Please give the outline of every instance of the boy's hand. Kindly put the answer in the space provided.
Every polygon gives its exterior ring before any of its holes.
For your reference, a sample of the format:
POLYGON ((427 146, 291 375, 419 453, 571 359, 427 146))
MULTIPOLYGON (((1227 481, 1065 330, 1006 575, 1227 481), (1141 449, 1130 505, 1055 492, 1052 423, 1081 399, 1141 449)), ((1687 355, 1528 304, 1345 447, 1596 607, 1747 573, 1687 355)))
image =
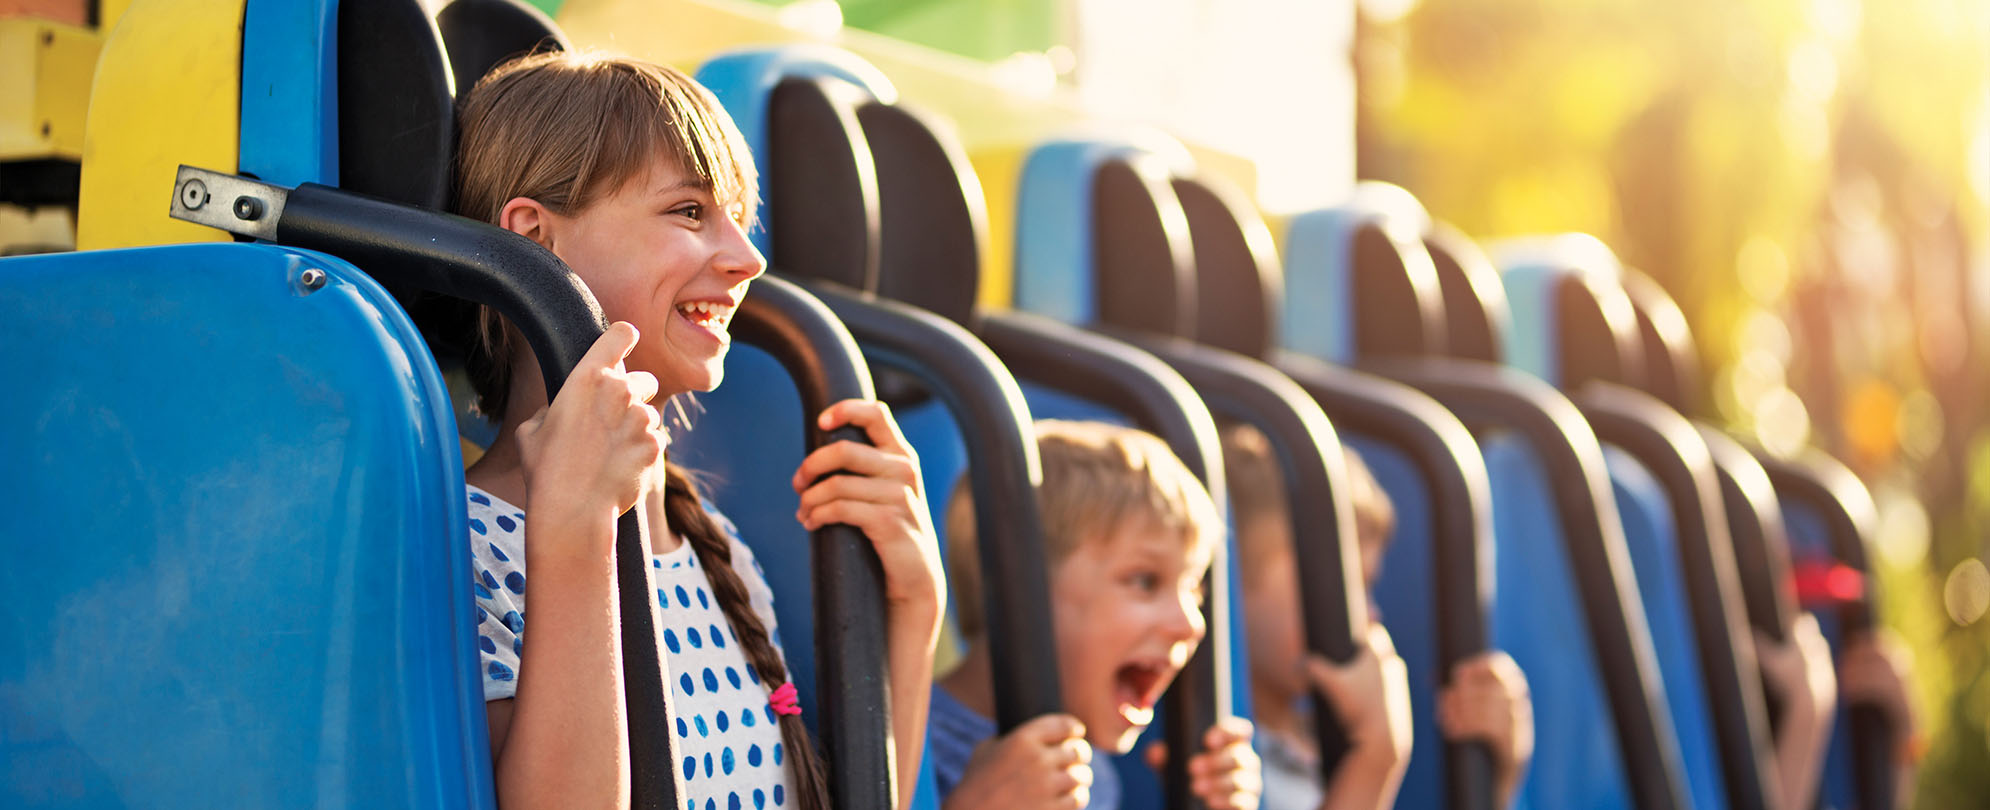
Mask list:
POLYGON ((1355 752, 1398 771, 1407 763, 1412 743, 1412 722, 1406 665, 1397 653, 1386 629, 1378 623, 1371 623, 1365 642, 1354 660, 1338 666, 1319 656, 1310 654, 1305 664, 1310 681, 1342 723, 1355 752))
POLYGON ((1831 651, 1813 616, 1800 612, 1790 628, 1789 639, 1779 642, 1763 632, 1756 631, 1756 654, 1768 692, 1782 703, 1783 717, 1774 745, 1778 774, 1785 803, 1792 807, 1811 807, 1836 708, 1838 686, 1831 659, 1831 651))
POLYGON ((635 506, 652 471, 659 466, 667 439, 661 430, 658 411, 647 402, 658 392, 657 378, 646 372, 625 370, 623 360, 639 341, 638 331, 627 322, 612 323, 578 363, 552 403, 521 425, 518 434, 530 506, 536 515, 548 511, 581 517, 618 516, 635 506))
POLYGON ((848 424, 864 430, 872 445, 840 440, 815 450, 804 459, 790 483, 801 496, 797 519, 809 530, 840 523, 857 527, 871 540, 879 556, 886 579, 887 598, 893 607, 932 608, 935 619, 943 610, 944 576, 915 452, 901 434, 886 405, 878 402, 852 399, 833 404, 819 415, 817 425, 826 432, 848 424))
POLYGON ((1203 752, 1190 759, 1188 766, 1193 792, 1211 810, 1257 810, 1262 792, 1261 760, 1250 745, 1254 728, 1250 722, 1241 718, 1229 717, 1220 720, 1205 733, 1203 752))
POLYGON ((1899 639, 1886 630, 1852 636, 1844 646, 1838 664, 1838 683, 1844 705, 1864 704, 1878 706, 1886 715, 1894 729, 1901 746, 1898 756, 1903 763, 1918 759, 1918 722, 1907 695, 1907 673, 1912 670, 1911 654, 1899 639))
POLYGON ((1474 656, 1458 663, 1453 669, 1449 683, 1441 689, 1437 699, 1437 724, 1446 739, 1456 741, 1472 740, 1488 743, 1495 761, 1495 781, 1500 795, 1510 802, 1532 753, 1533 731, 1531 700, 1525 676, 1514 661, 1505 652, 1493 651, 1474 656))
POLYGON ((1035 718, 1004 736, 985 741, 974 752, 959 783, 944 803, 944 810, 1076 810, 1087 806, 1093 777, 1090 764, 1092 753, 1082 724, 1071 715, 1055 714, 1035 718))

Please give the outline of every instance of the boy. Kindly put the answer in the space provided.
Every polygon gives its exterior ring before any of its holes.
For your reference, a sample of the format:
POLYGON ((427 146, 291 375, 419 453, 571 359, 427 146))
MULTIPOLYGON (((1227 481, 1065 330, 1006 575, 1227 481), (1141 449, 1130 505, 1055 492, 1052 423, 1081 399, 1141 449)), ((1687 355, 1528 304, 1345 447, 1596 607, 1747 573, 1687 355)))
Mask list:
MULTIPOLYGON (((1284 486, 1265 436, 1252 427, 1228 426, 1221 436, 1237 532, 1253 678, 1259 721, 1265 729, 1265 807, 1269 810, 1311 810, 1315 808, 1383 808, 1392 807, 1411 745, 1406 672, 1379 620, 1370 625, 1369 649, 1339 670, 1304 652, 1293 541, 1284 486), (1336 770, 1332 784, 1324 784, 1302 700, 1313 690, 1321 694, 1347 727, 1355 746, 1336 770)), ((1495 754, 1497 791, 1510 806, 1532 750, 1531 706, 1524 677, 1510 657, 1495 650, 1459 663, 1437 701, 1437 724, 1448 739, 1477 739, 1488 743, 1495 754)), ((1350 448, 1346 455, 1364 588, 1373 588, 1395 523, 1393 507, 1362 460, 1350 448)))
MULTIPOLYGON (((994 737, 992 675, 984 628, 972 499, 966 486, 958 487, 948 512, 950 577, 961 635, 969 644, 960 666, 934 686, 928 733, 931 764, 945 809, 1119 808, 1119 784, 1110 763, 1091 769, 1091 753, 1124 754, 1152 718, 1154 706, 1204 636, 1202 582, 1224 530, 1207 491, 1160 439, 1139 431, 1101 423, 1046 420, 1036 423, 1043 474, 1038 496, 1046 526, 1051 596, 1063 697, 1069 713, 1036 718, 1002 737, 994 737)), ((1211 810, 1257 808, 1260 763, 1250 747, 1250 723, 1230 717, 1208 730, 1204 752, 1189 761, 1194 791, 1211 810)))

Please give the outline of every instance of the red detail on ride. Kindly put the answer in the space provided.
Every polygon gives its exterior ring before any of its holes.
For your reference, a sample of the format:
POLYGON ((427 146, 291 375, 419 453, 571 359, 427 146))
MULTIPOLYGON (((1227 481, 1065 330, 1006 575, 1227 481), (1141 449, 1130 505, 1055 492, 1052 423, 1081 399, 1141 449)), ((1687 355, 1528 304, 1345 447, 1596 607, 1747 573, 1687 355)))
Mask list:
POLYGON ((1795 564, 1793 574, 1796 594, 1801 604, 1809 609, 1837 606, 1858 601, 1864 597, 1864 575, 1846 564, 1821 561, 1804 561, 1795 564))

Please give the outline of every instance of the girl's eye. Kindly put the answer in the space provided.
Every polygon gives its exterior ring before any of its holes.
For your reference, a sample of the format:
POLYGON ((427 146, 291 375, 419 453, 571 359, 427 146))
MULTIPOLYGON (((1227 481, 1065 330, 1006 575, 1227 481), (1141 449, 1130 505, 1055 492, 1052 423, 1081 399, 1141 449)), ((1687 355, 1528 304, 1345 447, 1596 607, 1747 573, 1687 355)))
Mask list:
POLYGON ((690 203, 670 210, 669 213, 695 220, 701 220, 703 217, 703 206, 695 203, 690 203))

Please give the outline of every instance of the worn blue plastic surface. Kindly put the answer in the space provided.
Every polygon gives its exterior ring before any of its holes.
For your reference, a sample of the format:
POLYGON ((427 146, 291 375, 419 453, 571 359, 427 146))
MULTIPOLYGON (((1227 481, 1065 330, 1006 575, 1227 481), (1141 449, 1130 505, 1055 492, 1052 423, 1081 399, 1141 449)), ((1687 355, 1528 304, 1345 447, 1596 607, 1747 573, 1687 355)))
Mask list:
MULTIPOLYGON (((1835 715, 1819 792, 1819 807, 1823 810, 1845 810, 1858 806, 1855 762, 1846 712, 1841 705, 1835 715)), ((1806 562, 1829 564, 1834 562, 1828 521, 1810 506, 1793 498, 1783 498, 1782 513, 1794 563, 1801 565, 1806 562)), ((1835 661, 1842 652, 1843 628, 1835 609, 1810 610, 1830 646, 1835 661)))
POLYGON ((1409 674, 1413 724, 1413 751, 1397 798, 1399 808, 1442 807, 1446 800, 1445 745, 1436 724, 1436 696, 1443 679, 1439 648, 1434 579, 1432 501, 1413 460, 1389 445, 1366 436, 1343 431, 1340 439, 1359 453, 1393 506, 1396 523, 1371 595, 1382 622, 1389 632, 1409 674))
POLYGON ((224 243, 0 259, 0 376, 8 393, 0 403, 0 487, 9 505, 0 532, 0 702, 0 806, 13 808, 220 807, 491 807, 492 801, 458 447, 445 390, 418 334, 387 294, 345 262, 301 250, 224 243), (305 267, 327 271, 327 285, 306 296, 292 284, 305 267))
MULTIPOLYGON (((1288 224, 1284 242, 1285 292, 1279 324, 1279 345, 1290 350, 1338 364, 1351 365, 1357 360, 1356 331, 1358 314, 1353 310, 1358 304, 1354 288, 1353 243, 1355 231, 1366 225, 1402 233, 1406 242, 1420 242, 1420 233, 1429 226, 1429 218, 1419 202, 1401 187, 1379 182, 1362 182, 1342 204, 1297 214, 1288 224)), ((1427 260, 1402 268, 1411 274, 1428 273, 1432 277, 1419 287, 1435 288, 1435 268, 1427 260)))
POLYGON ((1565 541, 1550 493, 1552 488, 1540 460, 1521 438, 1503 433, 1479 437, 1491 484, 1493 515, 1498 546, 1495 570, 1498 593, 1493 614, 1493 645, 1508 652, 1527 675, 1533 700, 1536 735, 1533 761, 1522 788, 1522 798, 1534 808, 1588 808, 1592 810, 1628 810, 1635 806, 1617 741, 1617 734, 1565 541))
POLYGON ((1615 447, 1605 445, 1604 454, 1648 626, 1653 639, 1667 706, 1680 746, 1687 785, 1696 808, 1722 808, 1728 806, 1724 775, 1718 757, 1718 742, 1703 679, 1700 655, 1689 607, 1671 501, 1660 482, 1642 463, 1615 447))
POLYGON ((249 0, 244 13, 239 160, 240 172, 286 187, 312 182, 334 185, 338 184, 337 0, 249 0))

